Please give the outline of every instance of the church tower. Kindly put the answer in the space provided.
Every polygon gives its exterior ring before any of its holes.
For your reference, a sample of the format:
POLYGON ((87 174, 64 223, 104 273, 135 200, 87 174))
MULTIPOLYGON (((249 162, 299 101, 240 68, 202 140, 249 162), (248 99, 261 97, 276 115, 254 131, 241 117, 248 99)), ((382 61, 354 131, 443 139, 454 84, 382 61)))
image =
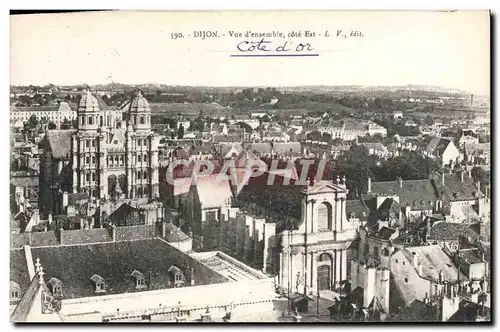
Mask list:
POLYGON ((103 118, 99 103, 96 97, 91 93, 89 88, 87 88, 81 98, 77 110, 78 131, 72 138, 72 150, 73 158, 72 162, 73 180, 73 192, 88 192, 91 197, 99 198, 103 196, 104 189, 102 185, 103 169, 105 157, 102 153, 104 149, 104 137, 101 132, 101 127, 103 124, 103 118))
POLYGON ((127 128, 125 136, 127 189, 129 198, 155 198, 159 196, 158 173, 158 153, 159 137, 151 131, 151 111, 149 103, 139 89, 129 105, 128 112, 125 116, 127 120, 127 128))

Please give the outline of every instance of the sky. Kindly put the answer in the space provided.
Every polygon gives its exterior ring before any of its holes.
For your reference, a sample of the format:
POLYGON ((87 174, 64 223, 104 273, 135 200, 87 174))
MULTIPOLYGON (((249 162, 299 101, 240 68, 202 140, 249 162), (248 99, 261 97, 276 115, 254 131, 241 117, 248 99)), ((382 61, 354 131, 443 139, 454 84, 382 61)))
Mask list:
POLYGON ((479 94, 490 94, 490 25, 488 12, 431 12, 333 11, 281 12, 263 11, 259 12, 122 12, 51 14, 11 16, 10 81, 12 85, 77 84, 104 84, 114 82, 130 84, 154 83, 176 85, 234 86, 360 85, 398 85, 417 84, 456 88, 479 94), (229 31, 244 32, 249 31, 257 32, 282 31, 286 38, 268 39, 275 48, 287 40, 293 44, 309 43, 318 57, 279 57, 251 58, 229 57, 239 52, 236 47, 241 41, 257 41, 261 38, 229 37, 229 31), (202 40, 193 38, 194 32, 199 30, 218 31, 220 37, 202 40), (316 37, 287 37, 288 32, 315 31, 316 37), (364 37, 336 38, 338 30, 349 35, 350 31, 360 31, 364 37), (184 38, 172 39, 172 33, 182 33, 184 38), (331 37, 324 37, 326 30, 331 37))

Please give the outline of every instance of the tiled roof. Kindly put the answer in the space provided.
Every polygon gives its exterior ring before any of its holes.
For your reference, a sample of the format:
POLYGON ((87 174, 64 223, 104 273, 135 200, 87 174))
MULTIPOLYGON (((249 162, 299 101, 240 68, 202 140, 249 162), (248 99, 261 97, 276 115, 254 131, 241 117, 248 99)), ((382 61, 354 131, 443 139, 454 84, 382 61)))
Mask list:
POLYGON ((116 234, 116 241, 126 241, 137 240, 150 239, 156 237, 157 232, 155 225, 136 225, 134 226, 124 226, 115 228, 116 234))
POLYGON ((401 205, 395 200, 391 198, 386 198, 383 202, 378 208, 378 212, 383 214, 386 215, 395 214, 397 217, 401 211, 401 205))
POLYGON ((398 181, 376 182, 372 182, 371 190, 372 194, 395 196, 399 196, 399 204, 402 206, 410 205, 411 209, 415 210, 426 209, 432 209, 437 198, 437 193, 431 181, 427 179, 423 180, 402 180, 402 187, 398 181))
POLYGON ((384 240, 389 240, 396 231, 396 229, 390 228, 383 226, 376 234, 377 237, 384 240))
POLYGON ((171 223, 166 223, 165 226, 166 230, 166 234, 165 239, 168 242, 175 242, 184 241, 190 238, 189 237, 188 235, 187 235, 181 230, 178 227, 171 223))
POLYGON ((31 246, 49 246, 58 245, 59 241, 54 231, 50 231, 46 232, 35 232, 31 233, 31 246))
POLYGON ((435 174, 432 175, 437 191, 444 200, 452 201, 473 200, 478 197, 482 197, 482 195, 478 190, 472 178, 464 174, 462 182, 461 178, 461 174, 444 174, 444 186, 442 186, 442 182, 441 175, 435 174))
POLYGON ((188 256, 180 252, 160 239, 115 242, 74 246, 62 246, 38 248, 32 248, 32 258, 39 258, 44 267, 45 276, 48 281, 54 276, 63 282, 64 287, 63 292, 65 298, 76 298, 92 296, 96 295, 90 278, 95 274, 101 276, 106 282, 106 294, 118 294, 136 291, 136 282, 130 275, 136 269, 146 275, 147 290, 162 289, 170 287, 168 272, 169 268, 173 265, 177 266, 184 272, 187 279, 191 281, 191 273, 185 273, 193 268, 196 285, 201 285, 228 281, 225 278, 188 256))
POLYGON ((474 238, 479 238, 478 234, 471 229, 469 224, 455 223, 450 223, 442 221, 443 222, 437 222, 432 225, 430 229, 429 240, 432 241, 458 241, 461 236, 471 237, 474 238))
POLYGON ((30 243, 29 238, 29 234, 27 233, 21 233, 17 234, 11 234, 10 237, 10 247, 13 248, 19 248, 25 245, 29 245, 30 243))

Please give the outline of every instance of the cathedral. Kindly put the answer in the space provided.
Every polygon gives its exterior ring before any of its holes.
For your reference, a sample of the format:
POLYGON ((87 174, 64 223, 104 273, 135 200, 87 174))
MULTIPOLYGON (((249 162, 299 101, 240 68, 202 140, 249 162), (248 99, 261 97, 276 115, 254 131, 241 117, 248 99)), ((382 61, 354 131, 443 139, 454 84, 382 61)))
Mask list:
POLYGON ((158 157, 159 136, 151 131, 151 111, 148 102, 139 89, 126 104, 119 108, 107 106, 101 97, 87 89, 82 95, 77 108, 77 128, 69 130, 48 130, 40 145, 43 150, 40 175, 41 207, 43 215, 52 214, 65 214, 60 205, 64 193, 71 198, 81 194, 96 201, 135 201, 144 203, 159 198, 158 157))

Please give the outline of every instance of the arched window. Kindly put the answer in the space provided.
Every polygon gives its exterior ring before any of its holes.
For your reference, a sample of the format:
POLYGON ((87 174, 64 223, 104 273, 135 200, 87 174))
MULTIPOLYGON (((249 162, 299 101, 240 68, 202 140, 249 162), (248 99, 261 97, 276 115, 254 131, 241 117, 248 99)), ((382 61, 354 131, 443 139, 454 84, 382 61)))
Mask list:
POLYGON ((85 145, 86 147, 90 147, 90 143, 89 140, 85 140, 85 145))
POLYGON ((92 156, 92 164, 95 164, 96 162, 96 157, 94 156, 92 156))
POLYGON ((147 179, 148 173, 147 171, 144 171, 144 175, 143 178, 146 179, 147 179))
POLYGON ((90 116, 88 118, 88 124, 91 125, 93 124, 93 118, 94 117, 90 116))
POLYGON ((140 139, 137 140, 137 145, 140 146, 141 146, 141 144, 142 140, 140 139))
POLYGON ((331 263, 332 261, 332 260, 331 256, 327 253, 323 253, 319 255, 318 260, 319 262, 324 263, 331 263))
POLYGON ((137 179, 141 179, 142 177, 142 173, 139 169, 139 171, 137 171, 137 179))
POLYGON ((95 140, 91 140, 91 146, 94 147, 95 147, 95 140))
POLYGON ((140 124, 145 124, 144 116, 140 116, 140 124))
POLYGON ((96 180, 96 176, 95 172, 92 172, 92 181, 95 181, 96 180))
POLYGON ((148 155, 146 154, 144 154, 143 159, 144 162, 147 162, 148 160, 148 155))
POLYGON ((141 161, 142 163, 142 155, 138 154, 140 155, 137 156, 139 164, 141 161))
POLYGON ((114 161, 117 166, 118 164, 118 156, 114 156, 114 161))
POLYGON ((143 192, 142 188, 138 188, 137 190, 137 194, 138 196, 142 196, 143 192))
POLYGON ((318 229, 321 230, 331 230, 332 228, 332 207, 328 202, 324 202, 319 204, 318 209, 318 214, 317 212, 318 218, 317 222, 318 224, 318 229))
POLYGON ((103 117, 101 114, 100 119, 100 126, 103 126, 103 117))
POLYGON ((86 173, 86 181, 89 182, 90 180, 90 173, 86 173))
POLYGON ((147 196, 148 196, 148 189, 146 186, 144 189, 144 195, 147 196))
POLYGON ((83 125, 84 125, 84 116, 80 116, 80 124, 83 125))
POLYGON ((85 160, 86 160, 86 164, 90 164, 90 157, 87 156, 85 160))
POLYGON ((120 164, 123 164, 124 162, 123 156, 120 156, 120 164))

